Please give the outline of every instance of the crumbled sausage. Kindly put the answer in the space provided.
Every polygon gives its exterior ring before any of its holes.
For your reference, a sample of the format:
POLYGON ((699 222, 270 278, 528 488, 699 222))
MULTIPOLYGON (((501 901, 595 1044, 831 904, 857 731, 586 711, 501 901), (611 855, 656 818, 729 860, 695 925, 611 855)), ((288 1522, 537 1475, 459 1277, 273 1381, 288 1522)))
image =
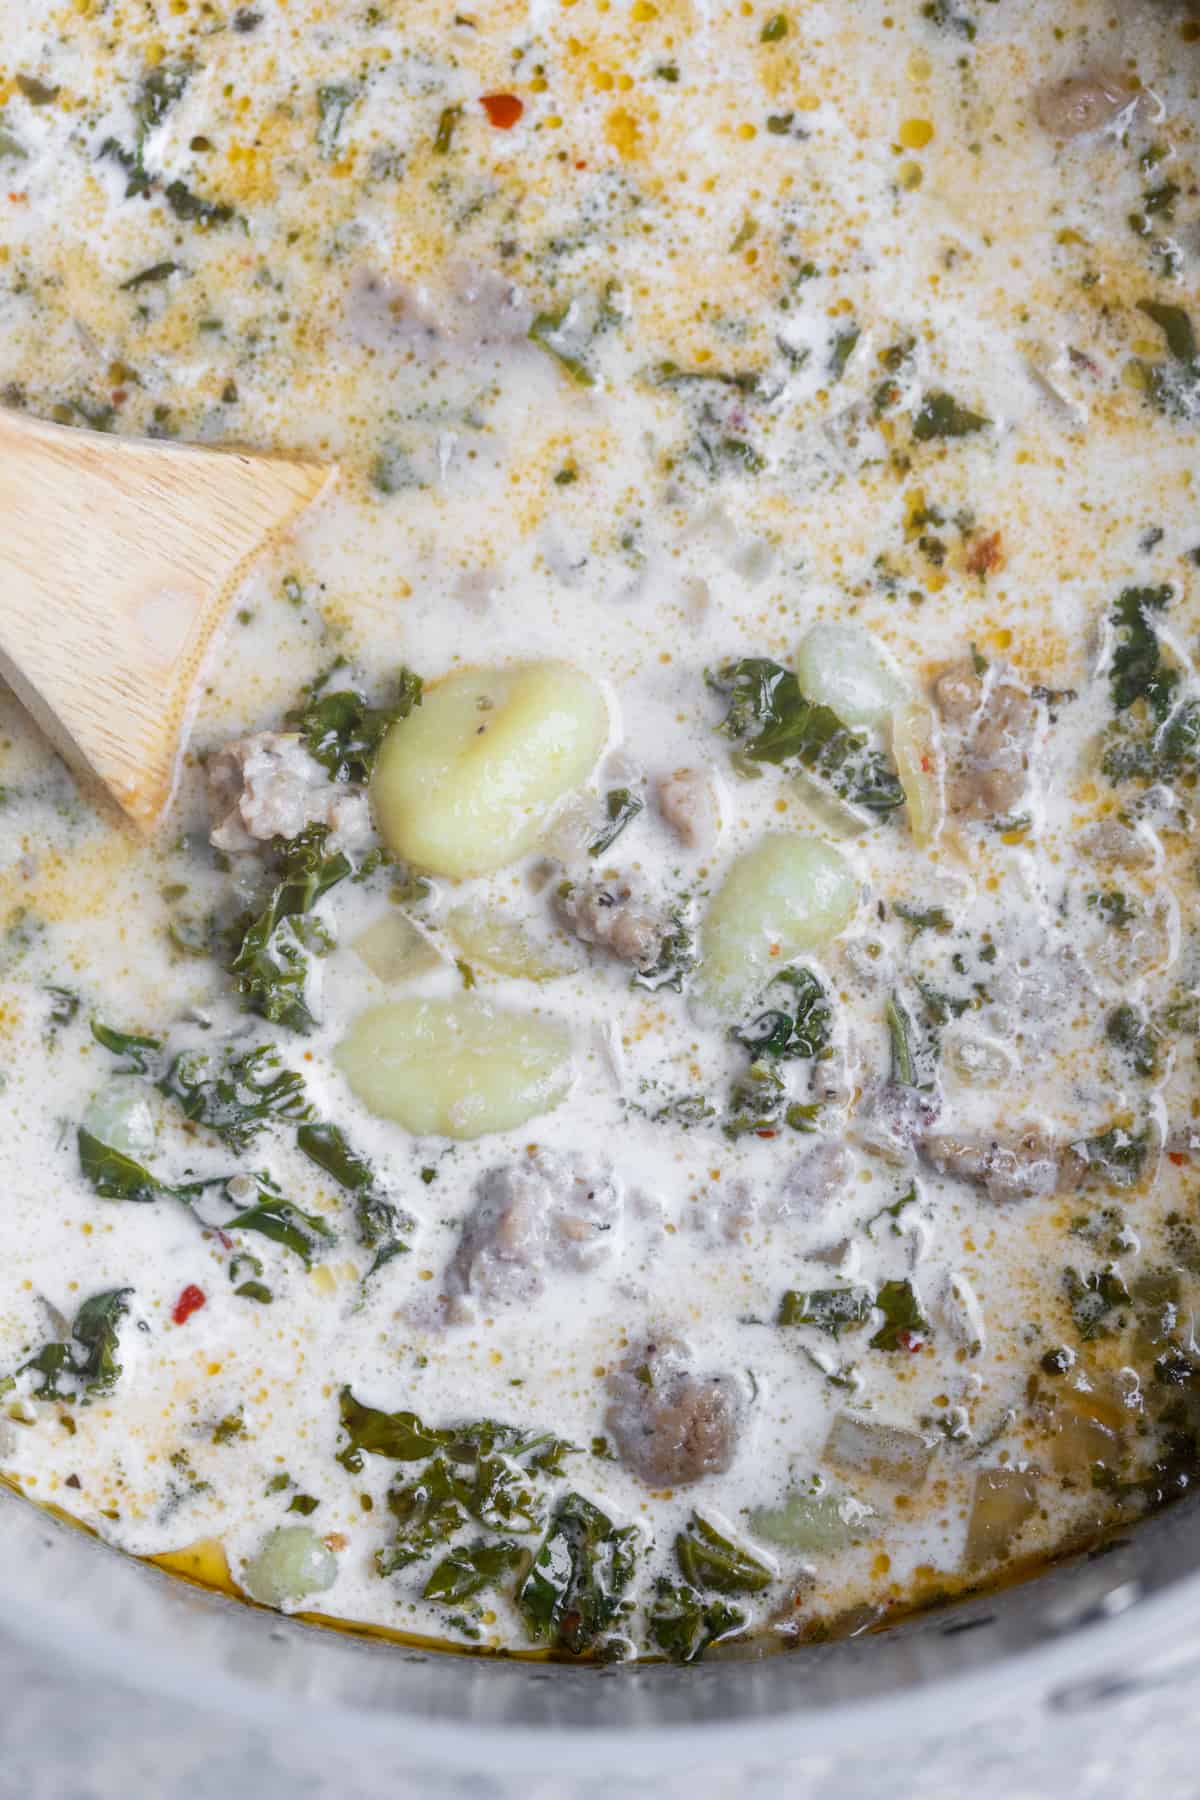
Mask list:
POLYGON ((1073 138, 1094 133, 1112 124, 1136 102, 1136 96, 1114 76, 1102 71, 1069 77, 1043 86, 1035 94, 1035 111, 1039 123, 1045 131, 1058 138, 1073 138))
POLYGON ((453 267, 444 286, 436 292, 423 285, 397 286, 376 273, 365 273, 354 283, 345 307, 345 324, 354 341, 372 351, 401 352, 419 358, 466 356, 495 345, 524 345, 534 311, 516 286, 490 270, 461 266, 453 267))
POLYGON ((688 849, 708 850, 716 841, 720 826, 719 801, 714 778, 706 769, 681 768, 658 780, 656 791, 658 807, 663 818, 688 849))
POLYGON ((459 1301, 468 1296, 493 1306, 531 1300, 544 1291, 547 1270, 589 1271, 612 1257, 618 1244, 624 1195, 608 1169, 583 1167, 574 1159, 544 1149, 525 1158, 486 1170, 476 1184, 474 1206, 465 1219, 459 1244, 449 1265, 444 1291, 449 1299, 459 1301))
POLYGON ((916 1145, 923 1160, 938 1173, 959 1179, 982 1189, 988 1198, 998 1203, 1044 1197, 1079 1184, 1063 1152, 1036 1129, 1030 1129, 1008 1140, 993 1136, 926 1135, 916 1145))
POLYGON ((309 754, 299 734, 264 732, 227 744, 210 759, 207 770, 213 825, 209 841, 218 849, 233 853, 253 850, 276 837, 291 838, 310 825, 326 825, 337 843, 350 849, 366 841, 372 832, 366 792, 354 786, 332 783, 323 767, 309 754))
POLYGON ((561 923, 583 943, 603 948, 619 959, 641 969, 652 968, 661 953, 667 930, 665 919, 636 898, 633 888, 621 879, 614 882, 570 883, 559 889, 554 898, 554 908, 561 923))
POLYGON ((684 1346, 673 1338, 660 1338, 635 1344, 622 1364, 608 1377, 609 1404, 604 1421, 622 1464, 651 1488, 676 1488, 729 1468, 734 1459, 741 1433, 743 1410, 735 1380, 724 1374, 697 1375, 684 1346))
POLYGON ((915 1140, 934 1124, 940 1111, 941 1101, 936 1091, 922 1089, 891 1081, 884 1081, 863 1097, 853 1119, 853 1136, 868 1152, 894 1164, 903 1165, 911 1162, 915 1140))
POLYGON ((1076 841, 1077 847, 1082 854, 1095 862, 1110 866, 1145 867, 1153 863, 1155 859, 1154 840, 1135 826, 1126 824, 1117 818, 1109 817, 1094 822, 1081 830, 1076 841))
POLYGON ((780 1195, 780 1211, 783 1216, 807 1220, 817 1219, 828 1210, 847 1185, 850 1173, 850 1158, 847 1148, 840 1138, 813 1134, 802 1147, 785 1174, 780 1195))
POLYGON ((1022 689, 1005 680, 986 681, 965 658, 942 671, 934 681, 933 698, 941 719, 959 741, 951 745, 945 795, 949 811, 962 817, 987 818, 1009 814, 1022 798, 1027 783, 1031 745, 1037 717, 1035 702, 1022 689))

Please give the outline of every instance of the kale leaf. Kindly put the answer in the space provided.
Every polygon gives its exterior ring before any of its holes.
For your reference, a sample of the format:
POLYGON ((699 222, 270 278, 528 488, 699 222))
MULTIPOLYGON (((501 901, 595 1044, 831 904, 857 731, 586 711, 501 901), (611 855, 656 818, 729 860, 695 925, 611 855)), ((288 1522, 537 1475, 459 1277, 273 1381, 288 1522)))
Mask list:
POLYGON ((758 1592, 770 1585, 774 1577, 772 1570, 746 1548, 720 1532, 699 1514, 693 1511, 683 1532, 677 1535, 674 1546, 677 1563, 685 1579, 692 1587, 726 1594, 758 1592))
POLYGON ((913 422, 913 436, 919 443, 940 439, 959 439, 979 432, 988 427, 991 422, 987 417, 964 406, 948 393, 941 391, 930 391, 925 394, 913 422))
POLYGON ((785 1059, 822 1057, 830 1045, 832 1021, 828 995, 823 985, 810 969, 785 969, 770 985, 763 999, 773 1003, 746 1024, 733 1029, 731 1036, 756 1059, 768 1058, 785 1059))
POLYGON ((120 1326, 128 1312, 131 1286, 100 1292, 84 1301, 78 1309, 68 1342, 49 1342, 21 1366, 21 1372, 33 1370, 43 1378, 33 1391, 36 1398, 68 1400, 81 1397, 83 1404, 112 1392, 123 1370, 117 1359, 120 1326))
POLYGON ((1087 1173, 1097 1175, 1103 1182, 1127 1188, 1137 1183, 1142 1173, 1149 1148, 1149 1129, 1134 1134, 1124 1127, 1113 1125, 1104 1131, 1073 1144, 1071 1148, 1084 1162, 1087 1173))
POLYGON ((911 1336, 929 1333, 930 1327, 920 1309, 920 1305, 911 1283, 907 1280, 885 1282, 875 1297, 874 1305, 884 1313, 884 1323, 870 1339, 870 1348, 887 1351, 912 1349, 911 1336))
POLYGON ((163 1197, 180 1194, 180 1190, 165 1184, 127 1154, 102 1141, 84 1127, 79 1127, 77 1141, 81 1171, 99 1197, 139 1203, 151 1203, 163 1197))
POLYGON ((1144 700, 1155 718, 1161 723, 1169 715, 1179 677, 1178 672, 1163 666, 1159 640, 1150 615, 1165 612, 1173 597, 1173 590, 1167 583, 1152 587, 1127 587, 1120 594, 1113 610, 1112 623, 1118 635, 1118 643, 1113 655, 1110 677, 1113 706, 1119 712, 1127 711, 1137 700, 1144 700))
POLYGON ((694 937, 680 910, 671 913, 671 929, 664 934, 658 956, 651 967, 636 971, 631 978, 631 987, 653 992, 665 988, 678 992, 682 990, 684 980, 696 963, 697 955, 694 937))
POLYGON ((628 826, 644 809, 644 800, 627 787, 618 787, 608 791, 605 802, 606 822, 587 846, 589 856, 596 857, 607 851, 628 826))
POLYGON ((128 1057, 129 1061, 120 1072, 147 1074, 151 1060, 162 1048, 162 1041, 153 1037, 122 1032, 97 1021, 92 1022, 92 1032, 94 1039, 114 1055, 128 1057))
POLYGON ((342 852, 327 852, 328 827, 312 826, 282 846, 280 876, 263 911, 240 930, 230 967, 237 986, 251 1010, 301 1033, 310 1030, 315 1021, 306 998, 312 956, 325 954, 332 944, 327 930, 308 916, 321 898, 354 871, 350 859, 342 852))
POLYGON ((651 1642, 674 1662, 689 1663, 698 1660, 710 1646, 735 1636, 743 1630, 748 1622, 746 1613, 721 1597, 706 1598, 690 1586, 673 1583, 661 1576, 655 1584, 652 1601, 647 1613, 647 1628, 651 1642))
POLYGON ((488 1419, 445 1428, 426 1427, 416 1414, 406 1410, 390 1413, 360 1403, 347 1385, 342 1389, 339 1402, 341 1424, 347 1440, 338 1453, 338 1461, 351 1472, 360 1471, 364 1452, 400 1462, 422 1461, 443 1451, 454 1461, 469 1462, 499 1454, 521 1461, 526 1468, 543 1473, 560 1473, 564 1456, 574 1452, 575 1446, 549 1432, 524 1429, 488 1419))
POLYGON ((516 1590, 516 1602, 532 1638, 578 1654, 597 1649, 604 1634, 623 1620, 633 1608, 625 1597, 636 1570, 638 1535, 636 1526, 619 1527, 593 1503, 573 1491, 560 1500, 529 1572, 516 1590))
POLYGON ((423 1590, 423 1598, 453 1604, 469 1599, 489 1587, 495 1587, 523 1561, 526 1553, 519 1545, 506 1540, 491 1543, 480 1541, 453 1549, 433 1570, 423 1590))
POLYGON ((368 1279, 392 1259, 408 1252, 409 1246, 404 1237, 415 1229, 415 1221, 388 1198, 372 1165, 355 1152, 341 1128, 332 1123, 309 1120, 302 1124, 297 1134, 297 1143, 302 1152, 342 1187, 355 1196, 355 1209, 360 1242, 376 1254, 366 1275, 368 1279))
POLYGON ((1126 1001, 1109 1013, 1105 1026, 1107 1039, 1122 1051, 1137 1074, 1152 1079, 1157 1073, 1159 1062, 1160 1034, 1139 1009, 1126 1001))
POLYGON ((1195 330, 1189 316, 1182 308, 1153 300, 1143 300, 1138 303, 1139 308, 1163 333, 1169 360, 1165 363, 1141 363, 1147 396, 1160 411, 1171 415, 1193 419, 1200 413, 1200 359, 1195 330))
POLYGON ((336 1240, 336 1233, 321 1217, 306 1212, 286 1199, 274 1181, 263 1173, 250 1177, 258 1187, 254 1204, 221 1224, 224 1231, 244 1230, 256 1232, 281 1245, 300 1257, 306 1268, 311 1268, 313 1259, 336 1240))
POLYGON ((1124 1325, 1124 1319, 1113 1322, 1112 1314, 1130 1302, 1129 1292, 1116 1269, 1110 1267, 1082 1276, 1071 1266, 1063 1274, 1063 1286, 1075 1325, 1081 1339, 1087 1341, 1111 1335, 1115 1327, 1124 1325))
POLYGON ((848 1287, 786 1291, 779 1306, 778 1323, 784 1326, 811 1326, 837 1339, 842 1330, 862 1325, 868 1320, 872 1309, 872 1296, 867 1288, 848 1287))
POLYGON ((829 707, 807 700, 794 674, 767 658, 741 658, 705 675, 710 687, 728 700, 728 710, 717 730, 740 745, 741 754, 753 761, 779 765, 795 762, 830 787, 846 803, 883 818, 904 804, 903 788, 883 753, 869 749, 865 736, 849 729, 829 707))
POLYGON ((187 1118, 212 1130, 231 1151, 243 1152, 271 1120, 304 1120, 311 1112, 302 1075, 284 1066, 276 1049, 264 1043, 241 1053, 227 1044, 217 1056, 203 1049, 185 1051, 176 1057, 157 1085, 162 1092, 177 1103, 187 1118))
POLYGON ((407 668, 402 668, 397 676, 395 697, 381 706, 370 706, 361 693, 351 688, 325 692, 322 681, 315 682, 307 691, 302 705, 287 716, 287 726, 303 735, 307 749, 335 782, 369 782, 384 738, 394 723, 409 716, 422 699, 423 679, 407 668))

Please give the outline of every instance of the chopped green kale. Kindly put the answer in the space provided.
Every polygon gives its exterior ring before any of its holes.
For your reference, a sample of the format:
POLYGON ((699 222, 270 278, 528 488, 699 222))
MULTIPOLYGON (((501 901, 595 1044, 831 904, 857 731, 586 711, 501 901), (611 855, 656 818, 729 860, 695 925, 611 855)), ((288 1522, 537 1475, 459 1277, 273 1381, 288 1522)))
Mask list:
POLYGON ((845 1287, 810 1290, 787 1290, 783 1296, 777 1322, 784 1326, 811 1326, 837 1339, 843 1330, 861 1325, 869 1319, 873 1303, 870 1291, 865 1287, 845 1287))
POLYGON ((922 1313, 916 1293, 908 1280, 884 1282, 875 1298, 874 1305, 884 1313, 884 1323, 870 1339, 870 1348, 886 1351, 909 1350, 915 1347, 914 1339, 928 1335, 930 1327, 922 1313))
POLYGON ((632 822, 644 809, 644 800, 626 786, 608 790, 605 801, 606 822, 587 846, 589 856, 596 857, 606 852, 632 822))
POLYGON ((759 1592, 774 1580, 773 1571, 747 1549, 722 1533, 698 1513, 692 1512, 684 1531, 675 1538, 675 1556, 682 1575, 692 1587, 726 1594, 759 1592))
POLYGON ((599 1650, 604 1634, 621 1624, 633 1607, 625 1596, 635 1574, 639 1534, 635 1526, 618 1527, 594 1504, 575 1492, 559 1501, 532 1566, 517 1590, 516 1602, 531 1636, 538 1642, 553 1644, 576 1654, 599 1650))
POLYGON ((356 689, 326 690, 327 675, 306 690, 301 706, 287 715, 287 725, 302 735, 309 752, 335 782, 369 782, 383 741, 392 724, 409 716, 422 699, 423 679, 407 668, 402 668, 397 677, 394 697, 380 706, 371 706, 356 689))
POLYGON ((728 700, 728 710, 717 730, 740 745, 741 754, 753 761, 782 765, 793 761, 830 786, 843 802, 882 817, 896 810, 905 800, 901 784, 882 753, 869 749, 865 737, 848 729, 830 708, 806 700, 793 673, 767 658, 742 658, 705 675, 709 686, 728 700))
POLYGON ((823 985, 810 969, 786 969, 772 982, 764 997, 770 1004, 745 1025, 733 1029, 730 1035, 756 1059, 819 1058, 829 1050, 831 1038, 832 1018, 828 995, 823 985))

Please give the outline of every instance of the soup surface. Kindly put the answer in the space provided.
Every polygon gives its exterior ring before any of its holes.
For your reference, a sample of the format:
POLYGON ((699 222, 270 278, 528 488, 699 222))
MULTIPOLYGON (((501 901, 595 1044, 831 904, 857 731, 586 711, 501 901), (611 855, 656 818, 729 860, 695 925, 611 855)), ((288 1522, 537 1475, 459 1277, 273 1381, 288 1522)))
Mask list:
POLYGON ((172 814, 148 847, 100 812, 7 701, 0 758, 0 1020, 5 1196, 0 1238, 0 1465, 11 1482, 128 1551, 222 1578, 262 1603, 477 1647, 687 1658, 752 1636, 761 1646, 869 1624, 1084 1540, 1182 1490, 1198 1465, 1196 1066, 1200 1006, 1195 799, 1200 747, 1198 28, 1185 9, 1072 0, 856 0, 531 0, 455 12, 420 1, 28 1, 6 35, 0 95, 0 375, 6 403, 77 426, 316 453, 339 466, 337 487, 247 582, 209 664, 172 814))

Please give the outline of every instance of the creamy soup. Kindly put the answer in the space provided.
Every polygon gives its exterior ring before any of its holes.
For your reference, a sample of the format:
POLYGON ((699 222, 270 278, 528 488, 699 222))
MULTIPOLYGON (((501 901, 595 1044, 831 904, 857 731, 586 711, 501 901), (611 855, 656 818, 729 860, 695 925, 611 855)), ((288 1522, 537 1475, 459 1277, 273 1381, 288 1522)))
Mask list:
POLYGON ((1088 1542, 1185 1489, 1200 1462, 1197 861, 1200 331, 1196 19, 1174 6, 1036 0, 785 0, 530 0, 456 12, 420 1, 30 0, 8 24, 0 89, 0 382, 6 403, 73 426, 313 453, 338 467, 335 487, 245 582, 207 667, 171 813, 145 846, 84 793, 8 700, 0 756, 0 1036, 5 1184, 0 1263, 0 1466, 10 1484, 118 1545, 279 1608, 474 1648, 683 1659, 864 1628, 1088 1542))

